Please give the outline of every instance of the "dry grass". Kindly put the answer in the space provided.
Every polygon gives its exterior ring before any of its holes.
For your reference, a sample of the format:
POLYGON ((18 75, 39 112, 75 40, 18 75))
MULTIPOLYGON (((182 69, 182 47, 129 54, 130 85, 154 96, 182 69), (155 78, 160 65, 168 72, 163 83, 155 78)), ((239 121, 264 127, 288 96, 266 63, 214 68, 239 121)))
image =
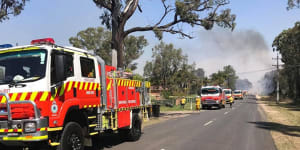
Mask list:
POLYGON ((300 148, 300 106, 298 105, 293 105, 289 99, 285 100, 278 105, 275 102, 275 98, 271 97, 261 97, 259 102, 262 109, 263 109, 267 116, 267 121, 273 125, 268 128, 271 130, 271 134, 274 140, 276 146, 278 150, 299 150, 300 148))

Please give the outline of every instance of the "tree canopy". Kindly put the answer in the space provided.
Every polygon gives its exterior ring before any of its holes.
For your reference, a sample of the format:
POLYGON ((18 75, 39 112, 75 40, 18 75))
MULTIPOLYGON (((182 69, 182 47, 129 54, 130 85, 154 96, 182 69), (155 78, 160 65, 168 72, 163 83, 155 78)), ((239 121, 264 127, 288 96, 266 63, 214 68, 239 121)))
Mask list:
POLYGON ((288 7, 287 8, 288 10, 296 7, 296 8, 300 8, 300 0, 288 0, 288 7))
POLYGON ((183 95, 187 93, 191 93, 196 94, 201 87, 203 79, 202 74, 204 77, 204 70, 200 68, 195 69, 195 64, 188 64, 188 57, 182 53, 182 49, 177 49, 171 44, 166 44, 162 42, 153 48, 153 56, 152 54, 153 61, 147 62, 144 68, 144 76, 150 80, 152 84, 157 87, 161 87, 164 89, 164 93, 169 93, 163 95, 165 96, 169 94, 179 95, 183 95))
POLYGON ((4 20, 8 20, 10 15, 16 16, 19 15, 24 8, 27 1, 30 1, 28 0, 0 0, 0 22, 3 22, 4 20))
POLYGON ((281 61, 284 62, 283 70, 281 74, 282 75, 287 79, 288 85, 290 90, 289 91, 288 95, 295 99, 299 99, 300 97, 300 77, 299 79, 300 71, 299 69, 300 65, 300 35, 300 22, 296 22, 293 28, 290 28, 281 32, 274 40, 273 42, 273 46, 276 50, 280 52, 281 56, 281 61))
MULTIPOLYGON (((76 36, 74 37, 69 38, 69 42, 75 47, 81 48, 89 50, 93 50, 100 56, 104 59, 106 63, 110 65, 111 63, 111 51, 110 47, 111 39, 111 32, 101 27, 97 27, 99 28, 88 28, 85 30, 78 32, 76 36)), ((125 58, 125 62, 124 64, 125 68, 129 68, 132 70, 136 69, 136 63, 133 63, 133 61, 140 57, 143 53, 143 48, 148 45, 148 43, 144 36, 129 36, 125 38, 125 55, 124 53, 125 58)))
POLYGON ((106 27, 112 30, 112 39, 111 48, 118 50, 118 67, 123 67, 124 60, 123 50, 124 52, 124 39, 130 34, 134 32, 143 31, 153 31, 158 38, 162 40, 163 32, 167 32, 173 34, 178 34, 184 37, 192 38, 192 36, 187 33, 183 32, 182 24, 186 24, 192 27, 197 26, 203 27, 208 30, 212 28, 216 24, 219 26, 226 28, 234 29, 235 25, 235 20, 236 16, 231 14, 231 10, 229 9, 219 10, 230 2, 227 0, 174 0, 169 3, 165 0, 161 0, 161 6, 163 10, 162 16, 158 18, 156 23, 148 25, 129 28, 125 30, 126 23, 131 17, 137 9, 141 12, 143 12, 143 9, 141 5, 139 0, 92 0, 99 8, 104 9, 103 13, 100 17, 102 24, 106 25, 106 27), (173 17, 166 17, 171 16, 173 17))
POLYGON ((210 75, 211 84, 216 85, 218 85, 226 87, 232 89, 236 89, 235 84, 236 86, 236 80, 239 78, 236 75, 236 71, 234 69, 231 65, 228 65, 223 67, 223 70, 217 72, 210 75))

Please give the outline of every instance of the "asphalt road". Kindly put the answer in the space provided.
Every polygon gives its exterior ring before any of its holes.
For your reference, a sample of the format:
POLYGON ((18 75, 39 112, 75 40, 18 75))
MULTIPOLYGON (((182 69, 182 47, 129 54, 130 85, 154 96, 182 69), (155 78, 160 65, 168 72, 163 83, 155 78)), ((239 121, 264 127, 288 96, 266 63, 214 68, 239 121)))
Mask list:
POLYGON ((116 136, 105 136, 93 142, 97 144, 95 149, 122 150, 201 150, 216 150, 220 149, 225 150, 272 150, 276 149, 269 131, 258 127, 259 123, 265 121, 264 113, 261 113, 255 99, 249 98, 245 100, 237 100, 231 109, 228 104, 225 109, 217 110, 205 110, 197 114, 192 114, 186 117, 173 119, 149 126, 145 127, 143 131, 143 134, 140 140, 135 142, 127 142, 123 141, 116 136))

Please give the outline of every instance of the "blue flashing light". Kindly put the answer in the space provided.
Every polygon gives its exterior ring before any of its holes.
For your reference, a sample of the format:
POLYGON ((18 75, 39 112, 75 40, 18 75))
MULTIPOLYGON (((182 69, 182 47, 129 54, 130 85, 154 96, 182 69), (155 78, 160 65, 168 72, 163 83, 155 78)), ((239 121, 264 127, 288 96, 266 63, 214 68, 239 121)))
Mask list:
POLYGON ((4 45, 0 45, 0 49, 13 47, 13 45, 11 44, 2 44, 4 45))

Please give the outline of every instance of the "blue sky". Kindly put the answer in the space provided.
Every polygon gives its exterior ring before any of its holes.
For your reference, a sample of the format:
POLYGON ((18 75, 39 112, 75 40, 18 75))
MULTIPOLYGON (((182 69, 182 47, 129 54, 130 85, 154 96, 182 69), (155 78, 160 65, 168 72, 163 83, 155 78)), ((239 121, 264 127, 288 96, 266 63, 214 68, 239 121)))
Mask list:
MULTIPOLYGON (((0 23, 0 43, 9 43, 22 45, 29 44, 32 39, 48 37, 53 37, 58 45, 70 45, 68 41, 69 37, 74 36, 81 30, 91 27, 95 27, 100 26, 99 16, 102 11, 90 0, 31 0, 27 4, 24 11, 20 15, 0 23)), ((287 0, 231 0, 227 7, 232 9, 232 13, 238 15, 236 20, 237 26, 235 32, 249 30, 253 30, 261 34, 265 40, 268 47, 268 50, 271 54, 271 45, 274 38, 283 30, 293 26, 296 21, 300 21, 300 9, 286 10, 287 0)), ((164 34, 164 41, 167 43, 173 43, 178 48, 182 48, 189 57, 191 63, 195 62, 197 67, 201 67, 207 70, 207 75, 223 67, 223 63, 211 63, 210 66, 201 65, 201 62, 208 60, 214 57, 214 53, 219 53, 219 50, 215 50, 212 54, 208 49, 201 49, 205 44, 202 40, 206 34, 202 35, 204 29, 198 27, 194 28, 186 28, 187 31, 192 33, 195 37, 193 40, 185 39, 180 39, 175 35, 164 34)), ((143 26, 148 24, 155 23, 162 12, 162 8, 160 4, 159 0, 141 0, 141 5, 143 9, 143 13, 136 12, 127 24, 127 28, 133 27, 139 25, 143 26)), ((151 59, 151 48, 159 42, 154 36, 153 32, 142 32, 135 35, 145 35, 148 40, 149 44, 145 49, 144 55, 136 61, 140 64, 138 72, 142 73, 143 65, 146 61, 151 59)), ((224 30, 216 27, 212 32, 218 32, 224 30)), ((258 65, 254 67, 267 67, 258 65)), ((238 72, 246 71, 237 69, 238 72)))

